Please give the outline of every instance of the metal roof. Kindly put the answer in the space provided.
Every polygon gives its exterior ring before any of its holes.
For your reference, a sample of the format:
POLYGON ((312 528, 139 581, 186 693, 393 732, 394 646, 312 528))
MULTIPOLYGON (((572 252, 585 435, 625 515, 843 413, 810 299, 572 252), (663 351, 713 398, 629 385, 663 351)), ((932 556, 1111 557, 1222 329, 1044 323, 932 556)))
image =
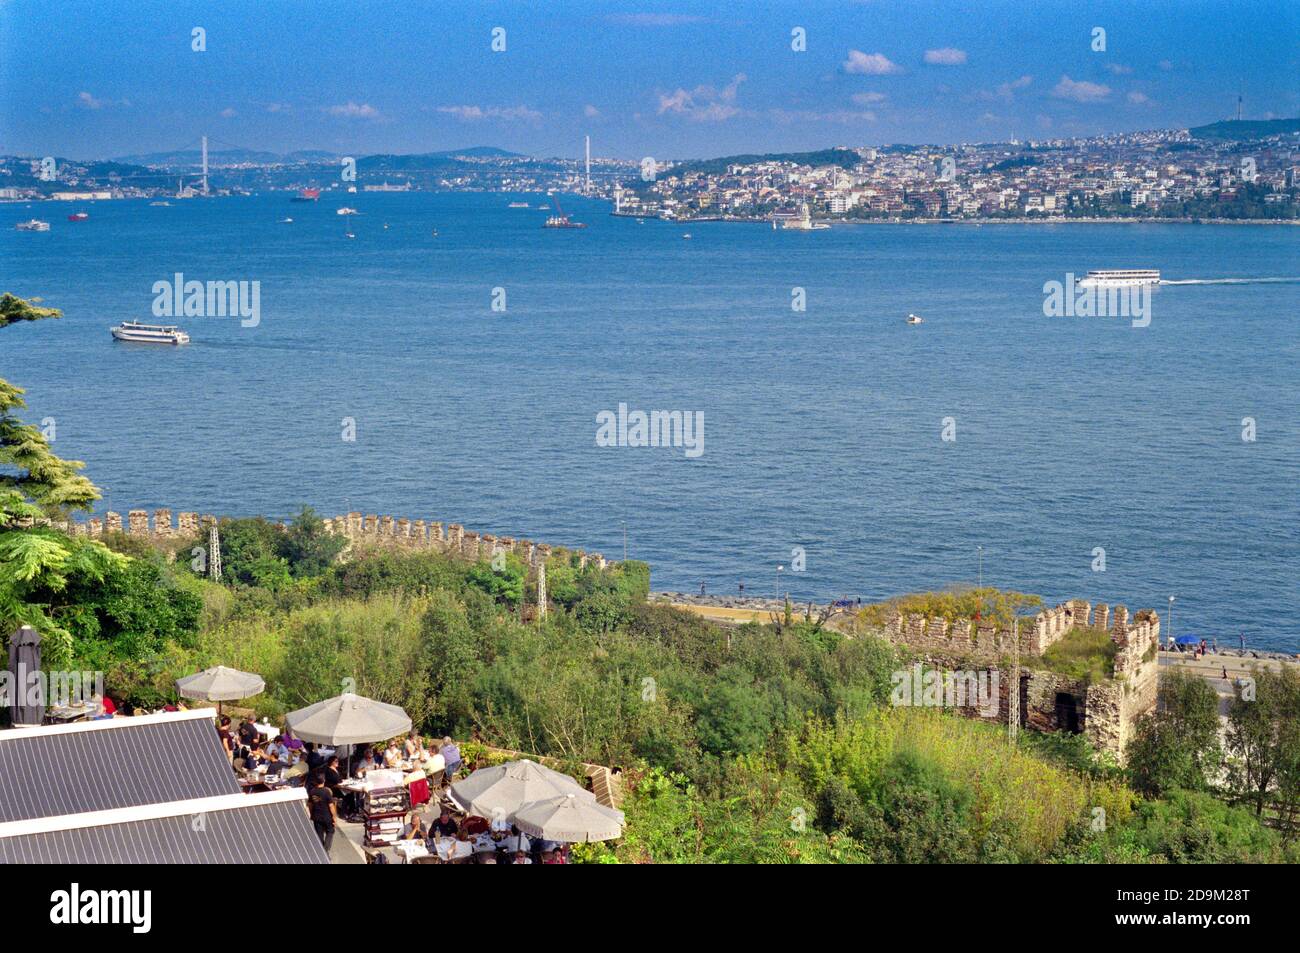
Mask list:
POLYGON ((75 814, 239 793, 240 789, 213 727, 214 710, 202 710, 110 719, 73 724, 0 731, 0 822, 75 814))
POLYGON ((142 864, 322 864, 330 862, 305 813, 305 791, 294 789, 255 795, 238 794, 60 817, 0 824, 0 864, 142 864))

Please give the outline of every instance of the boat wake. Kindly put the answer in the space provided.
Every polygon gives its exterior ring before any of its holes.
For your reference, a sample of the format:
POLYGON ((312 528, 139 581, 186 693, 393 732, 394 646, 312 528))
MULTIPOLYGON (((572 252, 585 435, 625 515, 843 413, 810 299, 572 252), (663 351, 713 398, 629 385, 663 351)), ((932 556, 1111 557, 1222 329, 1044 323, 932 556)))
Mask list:
POLYGON ((1251 278, 1227 278, 1205 279, 1161 280, 1159 285, 1199 285, 1277 283, 1291 283, 1300 282, 1300 277, 1255 277, 1251 278))

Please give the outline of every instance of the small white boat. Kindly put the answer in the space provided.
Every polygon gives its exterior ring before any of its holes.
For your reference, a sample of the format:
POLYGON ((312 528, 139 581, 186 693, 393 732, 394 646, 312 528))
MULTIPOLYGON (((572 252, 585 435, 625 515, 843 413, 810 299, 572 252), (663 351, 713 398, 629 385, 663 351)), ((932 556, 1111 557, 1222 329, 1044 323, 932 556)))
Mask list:
POLYGON ((16 229, 21 231, 42 232, 46 232, 50 230, 50 223, 36 219, 33 219, 25 222, 20 222, 15 225, 16 229))
POLYGON ((918 325, 923 323, 923 318, 917 314, 909 313, 905 322, 910 325, 918 325))
POLYGON ((290 224, 294 222, 294 219, 290 217, 287 217, 279 221, 282 224, 290 224))
POLYGON ((171 203, 167 201, 153 201, 148 204, 153 207, 170 207, 171 203))
POLYGON ((691 233, 686 233, 682 235, 683 239, 688 240, 692 238, 692 237, 691 233))
POLYGON ((528 202, 512 202, 507 206, 510 208, 529 208, 530 206, 528 202))
POLYGON ((343 207, 335 211, 337 215, 351 215, 358 214, 358 211, 356 209, 348 207, 343 207))
POLYGON ((177 345, 190 343, 189 335, 175 326, 150 325, 132 321, 127 321, 109 329, 115 340, 137 343, 152 343, 177 345))

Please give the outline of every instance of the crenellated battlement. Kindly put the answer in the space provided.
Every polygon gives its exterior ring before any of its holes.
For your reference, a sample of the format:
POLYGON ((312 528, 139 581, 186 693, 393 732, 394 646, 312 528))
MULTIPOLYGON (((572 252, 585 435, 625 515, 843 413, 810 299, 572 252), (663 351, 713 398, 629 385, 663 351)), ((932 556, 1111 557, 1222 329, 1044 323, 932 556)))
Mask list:
MULTIPOLYGON (((470 560, 489 559, 501 552, 517 555, 530 567, 536 567, 557 553, 566 552, 576 556, 581 567, 592 565, 602 569, 611 564, 602 554, 469 530, 459 524, 352 512, 322 520, 327 532, 344 536, 355 546, 425 549, 446 553, 470 560)), ((191 538, 218 519, 213 515, 187 511, 177 512, 174 527, 172 509, 154 509, 152 516, 144 509, 129 510, 124 524, 121 513, 110 511, 82 522, 72 521, 56 525, 69 533, 97 538, 109 533, 124 532, 130 536, 161 540, 191 538)))

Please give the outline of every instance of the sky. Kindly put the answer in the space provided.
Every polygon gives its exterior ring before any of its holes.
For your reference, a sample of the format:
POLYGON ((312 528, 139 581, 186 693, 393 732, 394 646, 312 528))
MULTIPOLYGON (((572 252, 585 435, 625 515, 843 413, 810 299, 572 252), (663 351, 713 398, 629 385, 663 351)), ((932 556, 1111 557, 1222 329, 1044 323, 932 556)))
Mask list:
POLYGON ((588 134, 596 156, 677 158, 867 145, 1047 138, 1198 125, 1234 116, 1241 91, 1246 119, 1300 116, 1300 0, 1154 0, 1115 2, 1080 0, 889 0, 719 3, 556 0, 463 3, 408 0, 193 2, 186 0, 0 0, 0 154, 101 158, 194 147, 205 133, 215 149, 233 146, 279 152, 313 148, 348 154, 425 152, 485 145, 543 156, 578 156, 588 134))

